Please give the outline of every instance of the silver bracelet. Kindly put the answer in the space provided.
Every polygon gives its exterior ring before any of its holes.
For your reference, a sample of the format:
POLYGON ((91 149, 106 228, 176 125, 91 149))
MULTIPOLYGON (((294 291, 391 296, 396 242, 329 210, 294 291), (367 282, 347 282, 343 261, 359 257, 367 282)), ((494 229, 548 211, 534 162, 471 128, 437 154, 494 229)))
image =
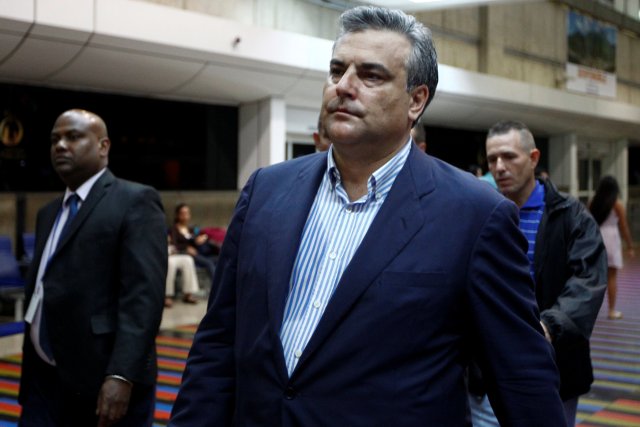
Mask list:
POLYGON ((119 375, 113 374, 109 375, 107 375, 107 378, 112 378, 126 383, 132 386, 133 384, 131 381, 124 377, 119 375))

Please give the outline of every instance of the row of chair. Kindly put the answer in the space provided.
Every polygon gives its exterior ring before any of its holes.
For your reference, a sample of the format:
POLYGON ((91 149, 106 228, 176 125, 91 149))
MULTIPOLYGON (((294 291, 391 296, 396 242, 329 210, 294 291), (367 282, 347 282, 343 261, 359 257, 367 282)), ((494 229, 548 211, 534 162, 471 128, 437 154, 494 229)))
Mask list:
POLYGON ((33 257, 35 238, 34 233, 25 233, 22 235, 23 241, 23 245, 25 253, 23 257, 19 260, 13 251, 11 237, 4 235, 0 235, 0 296, 4 299, 12 300, 14 303, 14 320, 21 321, 23 317, 24 287, 24 274, 29 263, 33 257))

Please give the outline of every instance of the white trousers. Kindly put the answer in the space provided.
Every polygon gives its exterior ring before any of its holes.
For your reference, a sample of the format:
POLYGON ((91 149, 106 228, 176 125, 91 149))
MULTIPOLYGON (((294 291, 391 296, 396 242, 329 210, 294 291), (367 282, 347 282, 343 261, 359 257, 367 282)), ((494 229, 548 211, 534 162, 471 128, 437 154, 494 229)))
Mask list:
POLYGON ((166 296, 174 296, 175 292, 175 280, 177 271, 180 270, 182 279, 182 290, 183 294, 193 294, 199 290, 199 285, 194 260, 190 255, 184 254, 170 254, 168 258, 168 268, 166 280, 166 296))

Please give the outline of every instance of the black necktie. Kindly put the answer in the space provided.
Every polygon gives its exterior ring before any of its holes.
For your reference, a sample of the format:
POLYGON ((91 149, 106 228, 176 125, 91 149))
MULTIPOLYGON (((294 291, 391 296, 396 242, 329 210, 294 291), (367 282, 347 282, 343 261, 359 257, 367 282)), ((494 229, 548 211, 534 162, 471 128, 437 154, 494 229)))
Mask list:
MULTIPOLYGON (((41 309, 40 329, 39 340, 40 346, 43 351, 50 360, 54 360, 49 337, 44 310, 44 302, 42 302, 41 309)), ((68 216, 58 238, 57 245, 67 232, 72 221, 78 211, 78 204, 80 197, 74 193, 66 200, 65 204, 68 206, 69 210, 68 216)))

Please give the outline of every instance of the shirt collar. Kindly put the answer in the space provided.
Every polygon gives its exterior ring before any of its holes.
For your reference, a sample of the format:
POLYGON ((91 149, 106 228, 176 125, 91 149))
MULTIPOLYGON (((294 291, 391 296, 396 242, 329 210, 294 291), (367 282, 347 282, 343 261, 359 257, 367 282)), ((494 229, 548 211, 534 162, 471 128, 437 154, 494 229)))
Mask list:
MULTIPOLYGON (((367 201, 372 196, 378 199, 386 197, 391 188, 391 186, 408 157, 412 144, 412 140, 410 137, 403 147, 388 161, 374 172, 372 174, 368 180, 368 193, 366 197, 367 201)), ((329 148, 327 158, 327 172, 331 185, 331 189, 334 190, 341 183, 340 174, 333 157, 333 144, 329 148)))
POLYGON ((536 179, 536 185, 533 190, 528 199, 525 203, 520 209, 536 209, 544 206, 545 190, 543 185, 536 179))
POLYGON ((69 197, 73 194, 77 194, 79 197, 81 202, 85 201, 91 189, 97 180, 103 175, 107 168, 103 168, 103 169, 91 177, 76 189, 75 193, 68 188, 67 188, 65 192, 63 203, 66 203, 69 197))

